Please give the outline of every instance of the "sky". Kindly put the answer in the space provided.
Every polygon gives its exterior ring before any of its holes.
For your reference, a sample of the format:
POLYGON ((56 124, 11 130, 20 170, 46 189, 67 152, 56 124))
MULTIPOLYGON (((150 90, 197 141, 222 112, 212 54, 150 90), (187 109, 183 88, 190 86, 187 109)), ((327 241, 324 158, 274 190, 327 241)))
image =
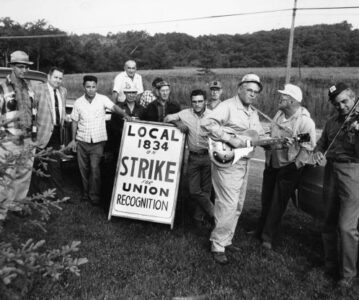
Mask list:
MULTIPOLYGON (((0 0, 1 16, 10 18, 19 23, 34 22, 39 19, 44 19, 50 24, 70 34, 97 33, 105 35, 110 32, 114 33, 132 30, 144 30, 150 34, 172 32, 182 32, 195 36, 213 34, 238 34, 251 33, 262 30, 269 30, 281 28, 291 28, 292 11, 275 12, 271 13, 206 19, 202 20, 180 21, 178 19, 223 15, 256 12, 262 11, 288 9, 293 8, 294 0, 163 0, 14 0, 0 0), (171 22, 153 23, 154 21, 178 20, 171 22)), ((353 25, 354 29, 359 27, 359 7, 358 9, 297 11, 295 26, 303 26, 317 24, 332 24, 346 21, 353 25)), ((359 0, 297 0, 297 8, 318 7, 359 6, 359 0)))

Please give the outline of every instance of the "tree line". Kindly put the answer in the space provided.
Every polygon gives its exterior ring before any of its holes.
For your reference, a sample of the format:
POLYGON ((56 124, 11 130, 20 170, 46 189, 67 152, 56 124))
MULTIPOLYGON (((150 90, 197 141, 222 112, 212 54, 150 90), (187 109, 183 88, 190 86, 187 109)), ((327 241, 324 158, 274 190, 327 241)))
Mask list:
MULTIPOLYGON (((12 51, 20 49, 27 51, 35 62, 35 68, 46 72, 52 65, 61 66, 68 73, 99 72, 116 71, 121 70, 125 61, 129 59, 137 60, 140 69, 166 69, 176 67, 220 68, 251 67, 274 67, 285 66, 289 39, 289 29, 278 29, 267 31, 261 31, 250 34, 221 35, 206 35, 195 37, 182 33, 159 33, 152 36, 144 31, 132 31, 113 33, 109 33, 105 36, 96 33, 60 37, 0 40, 0 66, 6 66, 9 55, 12 51)), ((353 29, 351 24, 344 22, 331 25, 322 24, 318 25, 297 27, 295 31, 293 54, 293 66, 306 67, 334 67, 359 66, 359 29, 353 29)), ((0 18, 0 36, 59 34, 65 34, 65 32, 48 24, 45 20, 20 24, 8 17, 0 18)))

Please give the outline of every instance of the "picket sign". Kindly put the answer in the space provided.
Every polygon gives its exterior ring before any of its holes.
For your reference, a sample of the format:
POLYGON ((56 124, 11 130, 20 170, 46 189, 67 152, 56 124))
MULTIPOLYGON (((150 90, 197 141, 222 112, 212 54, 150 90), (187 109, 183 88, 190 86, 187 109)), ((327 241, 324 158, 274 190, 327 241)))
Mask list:
POLYGON ((115 179, 108 218, 109 221, 112 216, 129 218, 171 225, 171 229, 173 228, 182 164, 185 141, 185 136, 179 129, 172 125, 166 123, 137 121, 125 121, 123 130, 119 157, 117 163, 115 179))

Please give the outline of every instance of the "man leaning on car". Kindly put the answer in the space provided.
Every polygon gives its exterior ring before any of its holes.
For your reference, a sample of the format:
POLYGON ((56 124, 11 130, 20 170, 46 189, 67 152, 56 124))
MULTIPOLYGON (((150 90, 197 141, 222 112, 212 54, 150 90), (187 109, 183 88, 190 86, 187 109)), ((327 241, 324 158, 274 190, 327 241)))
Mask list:
POLYGON ((323 198, 326 203, 326 210, 322 235, 324 250, 325 266, 325 270, 328 275, 335 275, 339 269, 340 278, 338 285, 343 288, 349 288, 353 285, 357 272, 358 243, 359 237, 358 231, 359 205, 359 130, 358 122, 359 118, 359 111, 354 107, 355 103, 355 94, 351 88, 344 83, 339 83, 329 88, 328 96, 330 102, 338 112, 338 114, 330 118, 326 123, 321 137, 317 143, 314 153, 314 161, 319 164, 323 164, 325 156, 327 160, 325 168, 323 187, 323 198), (346 118, 350 113, 350 119, 346 118), (338 238, 339 240, 339 250, 338 247, 338 238))
POLYGON ((29 151, 29 155, 24 165, 11 167, 5 171, 10 177, 4 177, 4 181, 0 186, 0 220, 4 220, 8 209, 12 204, 16 200, 24 199, 28 192, 30 184, 33 162, 33 158, 34 148, 31 146, 32 142, 31 135, 35 141, 36 136, 31 134, 32 130, 36 133, 36 114, 34 94, 29 81, 25 79, 26 74, 30 65, 34 64, 29 60, 29 56, 24 51, 14 51, 10 57, 10 64, 12 72, 0 86, 0 111, 1 123, 0 132, 2 141, 0 149, 0 162, 4 162, 4 156, 10 153, 15 154, 21 154, 24 150, 29 151))

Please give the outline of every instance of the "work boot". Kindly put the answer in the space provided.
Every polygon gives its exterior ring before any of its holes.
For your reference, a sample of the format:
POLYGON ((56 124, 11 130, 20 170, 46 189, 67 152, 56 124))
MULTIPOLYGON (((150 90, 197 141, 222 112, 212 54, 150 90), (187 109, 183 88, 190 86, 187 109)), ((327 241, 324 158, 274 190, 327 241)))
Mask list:
POLYGON ((265 241, 263 242, 262 243, 262 248, 266 250, 272 250, 272 244, 269 242, 265 241))
POLYGON ((356 278, 354 277, 345 277, 341 279, 340 279, 337 284, 339 288, 344 289, 350 289, 356 282, 356 278))
POLYGON ((221 265, 225 265, 229 263, 228 259, 225 254, 224 252, 212 252, 213 258, 215 262, 221 264, 221 265))
POLYGON ((226 251, 233 252, 231 253, 236 253, 237 251, 237 253, 241 251, 241 250, 240 248, 235 246, 232 244, 230 245, 225 247, 226 251))

